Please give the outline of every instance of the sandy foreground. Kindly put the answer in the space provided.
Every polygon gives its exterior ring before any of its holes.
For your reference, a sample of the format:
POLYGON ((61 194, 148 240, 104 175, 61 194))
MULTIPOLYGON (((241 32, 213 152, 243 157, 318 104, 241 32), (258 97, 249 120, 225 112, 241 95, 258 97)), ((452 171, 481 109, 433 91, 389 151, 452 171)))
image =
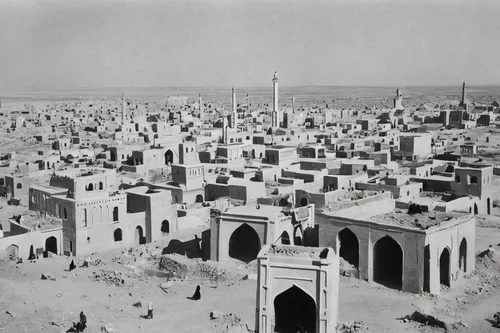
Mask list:
MULTIPOLYGON (((255 270, 255 265, 250 264, 246 266, 234 263, 219 267, 225 277, 219 280, 218 286, 200 278, 193 277, 173 282, 166 293, 159 286, 166 278, 151 277, 141 273, 135 273, 124 264, 124 258, 137 266, 146 265, 152 256, 168 244, 169 240, 184 236, 178 233, 159 242, 135 247, 130 255, 127 248, 102 253, 93 257, 103 262, 95 266, 67 271, 71 259, 61 256, 18 264, 3 259, 0 268, 0 332, 64 332, 78 319, 79 312, 83 310, 88 318, 87 332, 100 332, 103 326, 115 332, 239 332, 235 330, 235 324, 254 330, 254 320, 256 280, 242 278, 255 270), (125 282, 117 286, 95 277, 93 273, 104 271, 120 274, 125 282), (187 299, 202 282, 202 298, 199 302, 187 299), (149 320, 140 317, 147 313, 146 304, 150 300, 154 305, 154 318, 149 320), (229 316, 210 320, 211 311, 219 311, 229 316), (51 273, 57 280, 41 280, 41 273, 51 273), (142 308, 132 305, 139 301, 143 304, 142 308)), ((500 249, 497 245, 500 239, 500 216, 478 216, 477 231, 477 255, 493 244, 493 249, 484 256, 478 256, 476 272, 464 279, 453 290, 445 290, 439 298, 428 295, 415 295, 392 290, 381 286, 350 278, 342 277, 340 283, 339 322, 360 321, 362 325, 361 332, 443 332, 444 330, 398 319, 418 309, 435 316, 448 323, 451 331, 464 332, 499 332, 489 321, 495 311, 500 310, 500 249)), ((172 259, 190 266, 200 265, 201 261, 177 255, 169 255, 172 259)), ((186 235, 196 233, 202 229, 182 231, 186 235)), ((83 258, 76 258, 75 262, 79 267, 83 258)), ((215 263, 206 263, 215 267, 215 263)))

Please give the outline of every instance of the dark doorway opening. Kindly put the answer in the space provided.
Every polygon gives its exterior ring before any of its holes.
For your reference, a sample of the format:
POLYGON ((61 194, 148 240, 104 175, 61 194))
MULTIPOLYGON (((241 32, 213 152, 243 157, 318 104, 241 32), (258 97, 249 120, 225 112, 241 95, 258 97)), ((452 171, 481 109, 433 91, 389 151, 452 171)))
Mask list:
POLYGON ((290 239, 289 235, 285 230, 281 235, 281 244, 286 245, 290 245, 290 239))
POLYGON ((143 228, 141 226, 137 226, 135 232, 135 242, 136 242, 140 244, 145 244, 145 238, 143 232, 143 228))
POLYGON ((354 234, 350 229, 346 228, 340 231, 338 236, 340 244, 340 248, 339 253, 340 257, 355 267, 359 267, 359 242, 355 234, 354 234))
POLYGON ((308 332, 316 332, 316 305, 314 299, 301 289, 294 285, 290 288, 277 296, 274 301, 275 319, 275 325, 274 332, 285 333, 308 332))
POLYGON ((261 247, 259 236, 255 230, 246 223, 236 229, 231 236, 229 242, 229 257, 248 263, 256 258, 261 247))
POLYGON ((44 257, 48 257, 48 252, 50 252, 56 255, 58 254, 57 249, 57 239, 53 236, 48 238, 47 239, 45 243, 45 248, 44 257))
POLYGON ((164 153, 165 160, 165 164, 168 165, 172 164, 173 162, 173 152, 171 150, 167 150, 165 154, 164 153))
POLYGON ((487 214, 490 215, 491 213, 491 211, 490 198, 487 198, 487 214))
POLYGON ((301 206, 306 206, 308 205, 308 201, 307 198, 302 198, 300 202, 301 206))
POLYGON ((398 289, 402 288, 403 255, 402 250, 398 243, 394 239, 389 236, 385 236, 376 242, 374 246, 374 252, 373 256, 374 260, 374 281, 391 288, 398 289))
POLYGON ((197 203, 203 203, 204 200, 202 195, 200 194, 196 196, 196 200, 194 201, 197 203))
POLYGON ((36 259, 36 255, 35 254, 33 245, 31 245, 30 248, 28 260, 31 260, 36 259))
POLYGON ((440 258, 440 283, 444 285, 449 287, 450 285, 450 253, 447 247, 442 252, 440 258))
POLYGON ((463 271, 464 273, 467 272, 467 242, 465 238, 463 238, 460 244, 459 251, 459 269, 463 271))
POLYGON ((303 237, 302 228, 300 224, 294 228, 294 245, 296 245, 301 246, 303 242, 302 243, 303 237))
POLYGON ((474 204, 474 214, 478 214, 478 208, 477 204, 474 204))
POLYGON ((430 246, 426 245, 424 249, 424 287, 423 285, 424 292, 430 292, 430 246))
POLYGON ((167 234, 168 236, 169 232, 169 222, 166 220, 165 219, 162 223, 161 227, 161 231, 163 234, 167 234))
POLYGON ((122 241, 122 230, 119 228, 114 231, 114 240, 115 242, 122 241))
POLYGON ((119 221, 118 208, 119 207, 114 207, 113 212, 113 221, 115 222, 119 221))

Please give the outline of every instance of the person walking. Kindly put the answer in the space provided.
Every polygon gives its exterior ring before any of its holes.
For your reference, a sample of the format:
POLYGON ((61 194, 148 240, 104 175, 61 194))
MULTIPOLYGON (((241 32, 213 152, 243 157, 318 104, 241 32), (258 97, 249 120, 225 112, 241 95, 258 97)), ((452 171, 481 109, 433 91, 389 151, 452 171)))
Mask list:
POLYGON ((148 319, 152 319, 153 317, 153 306, 151 302, 148 302, 148 313, 146 318, 148 319))

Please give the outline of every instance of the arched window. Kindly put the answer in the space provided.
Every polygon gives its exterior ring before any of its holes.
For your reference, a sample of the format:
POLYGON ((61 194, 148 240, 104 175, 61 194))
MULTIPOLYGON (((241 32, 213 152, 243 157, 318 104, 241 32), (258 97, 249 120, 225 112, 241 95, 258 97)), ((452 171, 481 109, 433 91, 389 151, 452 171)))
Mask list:
POLYGON ((93 191, 93 184, 91 183, 89 184, 88 185, 87 190, 89 191, 93 191))
POLYGON ((63 211, 64 213, 64 219, 67 219, 68 217, 67 213, 67 209, 65 207, 63 211))
POLYGON ((99 182, 99 190, 103 190, 104 189, 103 182, 99 182))
POLYGON ((478 181, 476 176, 471 176, 470 181, 471 184, 477 184, 478 181))
POLYGON ((19 183, 16 185, 17 189, 22 189, 22 185, 23 184, 19 183))
POLYGON ((114 207, 113 212, 113 221, 115 222, 119 221, 118 207, 114 207))
POLYGON ((114 240, 115 242, 122 241, 122 230, 119 228, 114 231, 114 240))

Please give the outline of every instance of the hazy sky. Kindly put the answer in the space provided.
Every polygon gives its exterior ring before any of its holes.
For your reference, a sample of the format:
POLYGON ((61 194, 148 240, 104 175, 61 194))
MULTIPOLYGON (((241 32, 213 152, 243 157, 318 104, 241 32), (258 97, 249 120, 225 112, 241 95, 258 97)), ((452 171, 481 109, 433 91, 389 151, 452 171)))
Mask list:
POLYGON ((464 78, 472 85, 500 83, 500 0, 409 0, 405 1, 375 0, 301 0, 269 0, 265 1, 229 0, 168 1, 20 0, 0 0, 0 90, 162 86, 270 86, 273 72, 277 70, 283 86, 312 85, 459 85, 464 78))

